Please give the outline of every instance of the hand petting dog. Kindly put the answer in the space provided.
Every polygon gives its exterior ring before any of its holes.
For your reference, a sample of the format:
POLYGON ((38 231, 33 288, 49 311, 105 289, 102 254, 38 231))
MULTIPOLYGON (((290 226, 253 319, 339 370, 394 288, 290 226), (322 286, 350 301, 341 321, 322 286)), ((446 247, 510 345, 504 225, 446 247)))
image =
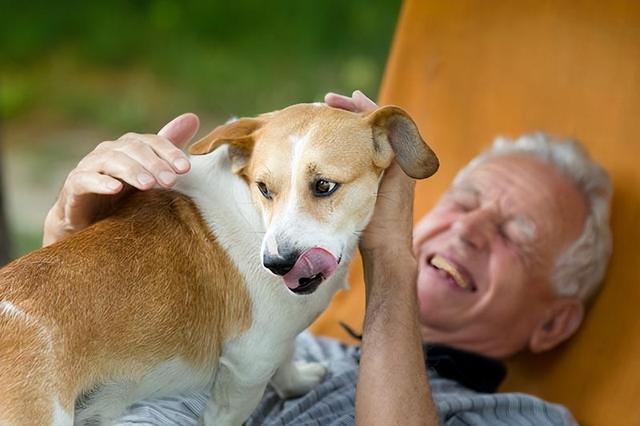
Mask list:
POLYGON ((43 246, 49 245, 86 227, 112 211, 121 197, 134 189, 145 190, 153 188, 156 183, 165 188, 173 187, 177 176, 189 172, 190 164, 186 155, 181 151, 193 137, 199 128, 199 119, 195 114, 187 113, 177 117, 164 126, 157 135, 128 133, 113 141, 102 142, 77 165, 69 174, 56 202, 47 214, 44 227, 43 246))

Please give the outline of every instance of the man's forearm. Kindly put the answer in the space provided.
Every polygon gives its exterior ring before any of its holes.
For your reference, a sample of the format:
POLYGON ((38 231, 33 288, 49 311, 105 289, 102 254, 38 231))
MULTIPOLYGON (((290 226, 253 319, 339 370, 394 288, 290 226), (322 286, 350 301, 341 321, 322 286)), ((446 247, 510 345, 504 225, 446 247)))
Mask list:
POLYGON ((418 318, 418 308, 415 285, 417 269, 412 255, 392 257, 387 253, 381 256, 376 253, 365 253, 364 257, 365 281, 367 285, 367 299, 361 357, 356 395, 356 419, 359 424, 422 424, 435 425, 439 424, 436 410, 432 401, 426 374, 418 318))

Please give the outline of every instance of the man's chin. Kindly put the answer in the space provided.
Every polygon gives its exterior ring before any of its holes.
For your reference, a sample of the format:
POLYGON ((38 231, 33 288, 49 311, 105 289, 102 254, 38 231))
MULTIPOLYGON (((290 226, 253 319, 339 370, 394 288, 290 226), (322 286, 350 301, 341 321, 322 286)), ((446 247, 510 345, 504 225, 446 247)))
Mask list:
POLYGON ((450 333, 455 332, 461 328, 465 328, 465 321, 468 321, 469 306, 458 306, 458 300, 440 289, 434 288, 434 284, 426 284, 422 286, 419 281, 417 290, 421 327, 432 332, 445 333, 450 333))
POLYGON ((442 304, 436 303, 432 303, 434 301, 424 302, 419 298, 419 307, 421 328, 435 332, 449 333, 454 332, 461 326, 460 321, 461 317, 453 312, 449 309, 443 309, 442 304))
POLYGON ((459 295, 454 292, 449 288, 441 283, 434 280, 426 274, 422 274, 418 277, 417 288, 417 293, 421 309, 421 311, 428 309, 438 311, 441 305, 443 305, 451 307, 459 302, 459 295))

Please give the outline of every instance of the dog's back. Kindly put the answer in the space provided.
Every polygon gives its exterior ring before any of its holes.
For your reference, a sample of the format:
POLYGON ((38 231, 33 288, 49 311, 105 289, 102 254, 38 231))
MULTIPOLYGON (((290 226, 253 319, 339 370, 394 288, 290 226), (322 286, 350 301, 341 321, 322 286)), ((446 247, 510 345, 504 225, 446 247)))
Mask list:
POLYGON ((71 416, 76 395, 107 380, 114 381, 121 377, 133 382, 144 380, 158 365, 178 359, 196 369, 214 365, 224 339, 241 332, 250 325, 250 301, 237 270, 220 247, 188 197, 175 192, 156 190, 131 195, 112 216, 69 238, 20 258, 0 270, 0 423, 37 424, 52 424, 53 416, 71 416))

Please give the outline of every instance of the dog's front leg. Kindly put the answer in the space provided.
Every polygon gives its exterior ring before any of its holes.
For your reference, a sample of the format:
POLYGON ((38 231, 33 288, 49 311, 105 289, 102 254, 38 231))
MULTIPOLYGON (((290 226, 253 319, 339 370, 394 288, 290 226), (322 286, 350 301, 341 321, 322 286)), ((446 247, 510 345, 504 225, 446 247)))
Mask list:
POLYGON ((218 425, 240 425, 248 418, 260 401, 264 393, 268 380, 268 376, 262 380, 243 381, 239 374, 236 374, 235 369, 224 365, 220 365, 217 373, 215 382, 211 393, 211 397, 206 406, 203 414, 199 421, 199 425, 207 426, 218 425))
POLYGON ((321 382, 326 373, 326 367, 320 363, 315 362, 293 361, 294 344, 292 341, 289 351, 289 355, 284 363, 278 369, 271 381, 271 385, 280 397, 284 399, 300 396, 306 393, 316 385, 321 382))

